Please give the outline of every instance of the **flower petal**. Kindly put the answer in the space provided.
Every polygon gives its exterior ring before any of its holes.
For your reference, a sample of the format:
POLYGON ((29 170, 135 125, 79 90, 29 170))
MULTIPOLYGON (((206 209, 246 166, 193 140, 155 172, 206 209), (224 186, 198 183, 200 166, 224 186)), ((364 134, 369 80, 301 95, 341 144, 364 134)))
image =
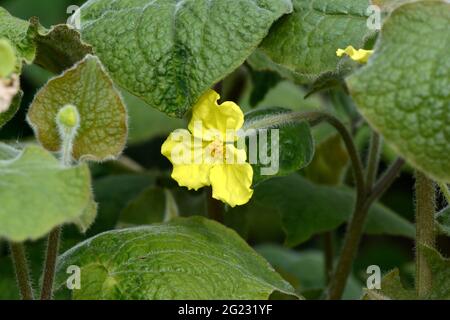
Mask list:
POLYGON ((353 46, 348 46, 345 50, 341 49, 337 49, 336 55, 341 58, 344 54, 348 55, 351 59, 361 63, 367 63, 368 60, 373 53, 375 51, 371 50, 367 50, 361 49, 356 50, 353 46))
POLYGON ((180 129, 173 132, 164 143, 161 149, 161 153, 170 160, 173 166, 172 178, 177 181, 179 185, 192 189, 197 190, 202 187, 210 185, 209 175, 210 175, 211 164, 204 163, 204 143, 200 140, 193 137, 188 130, 180 129))
POLYGON ((218 101, 220 98, 219 94, 213 90, 210 90, 202 96, 193 108, 192 114, 192 118, 189 124, 189 129, 193 134, 193 135, 206 141, 212 141, 219 136, 221 140, 231 142, 237 139, 235 132, 244 126, 244 114, 238 105, 233 102, 228 101, 218 106, 218 101), (227 138, 227 131, 229 135, 227 138))
POLYGON ((210 179, 213 191, 213 198, 220 200, 228 204, 232 207, 245 204, 250 200, 253 194, 253 190, 251 188, 253 176, 253 170, 250 164, 245 163, 243 164, 227 164, 217 165, 212 168, 210 172, 210 179))

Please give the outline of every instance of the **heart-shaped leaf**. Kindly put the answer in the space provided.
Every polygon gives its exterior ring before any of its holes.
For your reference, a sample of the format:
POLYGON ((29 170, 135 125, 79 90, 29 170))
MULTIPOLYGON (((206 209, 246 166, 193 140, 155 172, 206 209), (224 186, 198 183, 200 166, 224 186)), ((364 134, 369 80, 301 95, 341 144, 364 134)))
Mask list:
POLYGON ((424 172, 437 181, 450 182, 450 54, 450 40, 448 31, 450 27, 450 3, 442 1, 419 1, 403 5, 396 9, 384 23, 379 40, 376 46, 374 55, 367 65, 346 80, 352 96, 363 115, 373 127, 383 134, 387 143, 414 166, 424 172))
POLYGON ((96 56, 88 55, 84 60, 63 74, 49 81, 45 87, 36 95, 28 113, 28 120, 33 128, 38 139, 45 148, 51 151, 59 151, 61 147, 61 139, 55 119, 60 109, 69 104, 77 107, 80 117, 80 125, 73 146, 73 157, 78 160, 85 160, 102 161, 116 157, 123 151, 127 138, 127 112, 121 97, 96 56))
POLYGON ((311 83, 326 74, 337 77, 348 69, 345 64, 348 59, 342 60, 336 56, 336 49, 341 48, 346 48, 349 44, 359 48, 363 47, 367 39, 373 32, 367 26, 368 16, 366 12, 370 4, 370 0, 293 0, 294 10, 293 14, 284 17, 274 25, 269 35, 263 42, 256 56, 252 56, 251 63, 259 65, 259 69, 269 69, 280 72, 281 74, 301 83, 311 83))
POLYGON ((27 240, 34 240, 43 236, 58 225, 69 223, 76 223, 83 231, 91 224, 95 217, 95 205, 92 200, 90 181, 90 174, 87 165, 83 165, 71 168, 65 168, 48 152, 38 146, 28 146, 21 152, 17 151, 13 152, 10 147, 1 147, 6 152, 0 152, 0 212, 0 237, 13 241, 19 242, 27 240))
POLYGON ((295 296, 294 289, 277 274, 264 259, 254 252, 236 233, 217 223, 198 217, 186 219, 181 217, 166 224, 160 224, 144 227, 107 232, 86 241, 66 252, 59 259, 57 270, 57 284, 60 289, 65 288, 68 276, 66 272, 68 266, 77 264, 81 269, 81 289, 72 291, 72 299, 140 299, 144 300, 161 299, 267 299, 274 290, 295 296))
POLYGON ((289 116, 293 111, 281 108, 268 108, 250 112, 245 115, 245 123, 243 127, 243 136, 247 141, 249 160, 253 167, 254 171, 253 184, 255 185, 267 179, 279 176, 285 176, 289 174, 305 167, 310 163, 314 155, 314 143, 308 122, 297 122, 289 120, 289 116))
POLYGON ((281 16, 292 11, 292 0, 265 0, 261 1, 247 0, 235 1, 231 6, 228 0, 188 0, 184 1, 170 0, 142 1, 121 0, 112 2, 108 0, 91 0, 81 7, 81 33, 84 40, 93 46, 95 54, 99 56, 117 83, 152 106, 170 115, 182 116, 212 86, 242 64, 267 34, 271 25, 281 16))

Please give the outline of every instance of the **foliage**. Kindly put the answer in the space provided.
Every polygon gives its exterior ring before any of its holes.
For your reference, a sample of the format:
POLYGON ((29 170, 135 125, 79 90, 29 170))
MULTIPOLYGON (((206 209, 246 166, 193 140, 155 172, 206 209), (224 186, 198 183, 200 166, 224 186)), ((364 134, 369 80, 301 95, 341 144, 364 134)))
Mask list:
POLYGON ((450 299, 449 252, 445 242, 450 235, 450 88, 450 3, 443 0, 135 0, 43 1, 3 0, 0 15, 0 299, 26 298, 42 290, 41 299, 341 299, 450 299), (380 289, 366 289, 368 265, 378 265, 385 274, 380 289), (81 288, 72 290, 68 286, 73 265, 81 269, 81 288), (371 3, 380 6, 379 27, 372 26, 371 3), (65 10, 75 2, 82 7, 69 17, 65 10), (18 259, 17 248, 28 251, 28 259, 18 259), (196 132, 195 122, 200 122, 207 132, 196 132), (238 163, 227 164, 229 153, 238 163), (17 273, 17 287, 13 268, 27 271, 17 273), (188 163, 176 161, 184 153, 188 163), (47 235, 47 253, 41 257, 47 235))

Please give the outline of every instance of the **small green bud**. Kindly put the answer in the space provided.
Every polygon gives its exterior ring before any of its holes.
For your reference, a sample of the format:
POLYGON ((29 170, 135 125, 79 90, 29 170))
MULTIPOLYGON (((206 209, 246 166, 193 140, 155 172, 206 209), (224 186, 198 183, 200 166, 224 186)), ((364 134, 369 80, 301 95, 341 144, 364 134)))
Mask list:
POLYGON ((78 127, 80 120, 78 111, 76 107, 72 105, 67 105, 61 109, 60 110, 57 115, 57 123, 61 126, 67 129, 70 129, 78 127))
POLYGON ((9 76, 14 71, 17 61, 17 59, 13 48, 8 40, 4 39, 0 39, 0 78, 4 78, 9 76))

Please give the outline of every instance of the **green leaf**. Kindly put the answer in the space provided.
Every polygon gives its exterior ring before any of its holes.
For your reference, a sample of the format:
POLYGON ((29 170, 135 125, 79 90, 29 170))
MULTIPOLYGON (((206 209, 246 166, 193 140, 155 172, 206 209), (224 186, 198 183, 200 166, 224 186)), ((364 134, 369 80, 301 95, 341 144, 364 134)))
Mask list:
MULTIPOLYGON (((18 242, 37 239, 45 235, 56 226, 68 223, 76 223, 80 228, 85 230, 92 222, 94 217, 89 209, 92 204, 92 196, 90 184, 90 175, 88 167, 84 165, 71 168, 63 168, 57 159, 40 147, 34 146, 28 146, 15 158, 0 160, 0 206, 0 236, 12 241, 18 242)), ((9 155, 14 157, 14 151, 9 155)))
POLYGON ((274 290, 293 295, 295 290, 275 272, 264 259, 254 252, 236 233, 217 223, 198 217, 186 219, 179 218, 169 223, 108 232, 93 238, 71 249, 60 257, 57 268, 57 288, 65 287, 67 277, 66 270, 69 265, 78 265, 81 269, 81 289, 73 291, 72 298, 77 299, 140 299, 144 300, 165 299, 267 299, 274 290))
POLYGON ((121 97, 97 57, 89 55, 74 67, 63 74, 49 81, 45 87, 36 95, 28 113, 28 121, 34 129, 38 139, 45 148, 51 151, 59 151, 61 147, 61 141, 55 118, 60 109, 69 104, 76 106, 80 116, 80 125, 73 146, 73 155, 75 159, 99 161, 108 160, 118 156, 124 148, 127 138, 127 111, 121 97))
MULTIPOLYGON (((276 270, 288 281, 292 284, 297 291, 308 299, 319 299, 322 292, 325 290, 327 285, 324 259, 324 253, 318 250, 311 250, 299 252, 276 245, 262 245, 255 248, 263 257, 267 259, 276 270)), ((343 299, 359 299, 362 295, 362 285, 354 276, 350 276, 345 290, 343 295, 343 299)))
POLYGON ((108 0, 94 0, 86 3, 81 9, 81 33, 84 40, 93 46, 95 54, 99 56, 117 83, 152 106, 172 116, 183 116, 206 91, 242 64, 267 34, 271 25, 281 16, 292 11, 291 0, 245 0, 237 1, 230 5, 229 0, 188 0, 184 1, 172 0, 126 0, 112 2, 108 0))
POLYGON ((417 299, 417 297, 414 289, 405 289, 401 281, 399 270, 395 269, 384 276, 382 280, 381 285, 382 290, 366 290, 366 293, 363 299, 368 300, 393 300, 391 299, 400 300, 413 300, 417 299))
POLYGON ((338 77, 348 69, 347 63, 353 64, 347 59, 341 59, 336 56, 336 50, 351 45, 357 48, 363 47, 367 39, 372 33, 367 26, 368 15, 366 13, 367 9, 370 4, 370 0, 294 0, 294 13, 284 17, 274 25, 270 33, 261 44, 259 56, 259 63, 268 68, 279 72, 292 78, 301 83, 312 83, 320 77, 329 76, 338 77))
POLYGON ((88 54, 92 54, 92 47, 86 44, 81 41, 79 32, 69 26, 64 24, 54 26, 49 30, 42 28, 37 20, 32 18, 31 21, 31 31, 29 31, 32 35, 37 47, 37 53, 34 63, 41 66, 51 72, 58 74, 68 69, 81 60, 88 54))
POLYGON ((19 58, 24 60, 25 62, 30 63, 34 60, 36 52, 36 48, 31 38, 28 34, 29 22, 16 18, 10 15, 8 11, 1 7, 0 8, 0 38, 5 38, 9 40, 15 48, 16 53, 19 58))
POLYGON ((448 116, 450 112, 449 88, 450 84, 450 42, 448 30, 450 18, 450 3, 441 1, 419 1, 398 7, 384 23, 379 41, 376 46, 374 55, 366 66, 362 68, 347 80, 351 94, 363 115, 373 127, 385 137, 386 142, 413 165, 437 181, 450 182, 450 143, 450 122, 448 116))
MULTIPOLYGON (((19 110, 23 95, 23 91, 19 91, 15 96, 12 101, 8 108, 5 112, 0 112, 0 128, 2 127, 8 122, 12 119, 17 112, 19 110)), ((0 82, 2 81, 0 78, 0 82)))
POLYGON ((314 153, 314 143, 308 122, 294 122, 287 118, 292 111, 280 108, 268 108, 261 110, 257 110, 250 112, 245 115, 245 123, 243 127, 244 134, 249 150, 249 161, 253 166, 254 172, 253 183, 255 185, 265 180, 278 176, 285 176, 307 166, 312 160, 314 153), (258 146, 267 138, 267 152, 258 146), (278 140, 275 136, 278 129, 278 140))
MULTIPOLYGON (((349 220, 352 213, 355 201, 355 195, 353 190, 343 187, 336 187, 322 186, 314 184, 299 175, 292 175, 288 177, 270 180, 263 183, 256 188, 251 204, 253 201, 267 208, 274 208, 281 214, 282 224, 287 236, 286 245, 293 247, 307 241, 314 235, 335 229, 349 220)), ((369 212, 369 219, 366 229, 366 233, 396 235, 414 238, 415 230, 412 224, 389 209, 379 204, 375 204, 369 212)))
POLYGON ((429 300, 450 300, 450 260, 444 258, 434 249, 424 245, 421 245, 423 253, 431 269, 433 284, 430 293, 423 297, 418 297, 414 289, 409 289, 404 287, 401 281, 398 270, 395 270, 387 274, 383 279, 381 285, 381 290, 368 291, 366 295, 366 299, 378 300, 379 299, 412 300, 422 299, 429 300))

